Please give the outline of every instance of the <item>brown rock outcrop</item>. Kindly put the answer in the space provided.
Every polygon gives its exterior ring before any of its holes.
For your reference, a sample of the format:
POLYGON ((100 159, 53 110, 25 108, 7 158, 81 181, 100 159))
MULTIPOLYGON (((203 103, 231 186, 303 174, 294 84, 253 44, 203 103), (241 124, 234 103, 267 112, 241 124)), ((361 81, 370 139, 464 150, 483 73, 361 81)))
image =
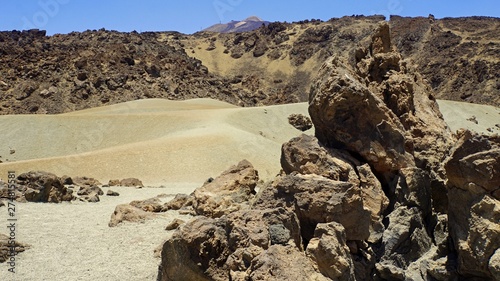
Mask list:
POLYGON ((26 200, 32 202, 42 202, 59 203, 63 201, 70 201, 74 199, 72 191, 64 186, 60 178, 53 174, 39 171, 37 172, 34 171, 21 174, 17 177, 18 190, 22 192, 26 200))
POLYGON ((465 276, 469 275, 493 279, 498 276, 497 267, 494 256, 500 247, 500 199, 499 195, 500 185, 500 138, 496 136, 488 137, 474 134, 468 131, 462 131, 453 149, 451 155, 445 164, 446 171, 448 176, 448 198, 450 203, 448 207, 449 223, 449 229, 458 257, 458 272, 465 276))
POLYGON ((315 228, 318 223, 339 222, 345 229, 347 239, 352 240, 363 240, 368 239, 369 235, 370 221, 370 212, 363 208, 363 203, 361 195, 361 189, 357 186, 351 183, 331 180, 317 175, 308 175, 292 174, 276 179, 274 183, 263 190, 253 207, 262 208, 272 208, 278 206, 287 208, 296 213, 301 223, 302 236, 307 242, 313 237, 315 228))
POLYGON ((306 250, 307 255, 310 256, 317 265, 321 273, 332 280, 356 280, 354 274, 354 266, 349 248, 347 245, 346 235, 344 229, 340 224, 333 222, 326 224, 318 224, 315 230, 314 238, 310 240, 306 250))

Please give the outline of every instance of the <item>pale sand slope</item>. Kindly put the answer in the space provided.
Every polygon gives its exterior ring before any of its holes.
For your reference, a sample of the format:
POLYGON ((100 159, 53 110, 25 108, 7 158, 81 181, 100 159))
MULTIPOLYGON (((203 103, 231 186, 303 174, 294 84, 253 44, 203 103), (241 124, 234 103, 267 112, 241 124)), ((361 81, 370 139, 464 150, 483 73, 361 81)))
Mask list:
MULTIPOLYGON (((111 229, 107 224, 116 205, 134 200, 150 198, 160 194, 190 193, 209 176, 215 176, 230 165, 244 158, 250 159, 267 179, 279 170, 279 156, 281 143, 300 133, 287 124, 286 116, 291 113, 307 113, 307 104, 252 108, 237 108, 224 103, 208 100, 195 100, 183 102, 174 102, 162 100, 145 100, 54 116, 0 116, 0 135, 2 159, 10 158, 24 161, 0 164, 2 176, 10 169, 21 171, 39 169, 61 174, 94 176, 103 181, 113 178, 136 176, 148 184, 163 183, 165 188, 111 188, 121 193, 119 197, 101 196, 100 203, 22 204, 17 205, 18 225, 16 237, 19 241, 30 244, 32 248, 18 256, 15 280, 155 280, 160 259, 153 257, 153 250, 173 233, 162 230, 173 218, 181 216, 172 211, 143 224, 127 223, 111 229), (9 155, 8 145, 17 151, 9 155)), ((453 131, 466 126, 482 132, 500 122, 500 108, 443 101, 439 101, 442 113, 453 131), (477 117, 478 124, 467 121, 473 114, 477 117)), ((7 273, 8 264, 0 264, 0 281, 7 273)), ((0 208, 0 221, 7 221, 7 208, 0 208)))
POLYGON ((307 105, 297 104, 259 108, 239 108, 229 104, 208 99, 199 99, 179 102, 159 99, 133 101, 116 105, 80 111, 68 114, 39 116, 0 116, 0 155, 5 163, 0 164, 0 177, 5 178, 7 170, 13 170, 19 173, 31 170, 42 170, 52 172, 58 175, 83 176, 95 177, 104 182, 116 178, 136 177, 142 180, 145 184, 158 185, 170 182, 202 182, 208 178, 216 176, 225 169, 243 159, 248 159, 259 170, 261 178, 268 179, 277 174, 280 168, 279 160, 281 144, 302 133, 289 125, 287 118, 291 113, 300 113, 307 114, 307 105), (10 149, 14 149, 15 153, 10 155, 10 149))

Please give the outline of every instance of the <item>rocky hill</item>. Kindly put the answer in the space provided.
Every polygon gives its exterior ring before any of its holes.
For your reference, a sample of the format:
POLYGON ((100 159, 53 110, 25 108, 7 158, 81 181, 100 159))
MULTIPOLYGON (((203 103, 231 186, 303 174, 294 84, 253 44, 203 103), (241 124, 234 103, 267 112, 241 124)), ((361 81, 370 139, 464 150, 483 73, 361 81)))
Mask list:
MULTIPOLYGON (((272 23, 253 31, 242 33, 224 33, 204 32, 188 35, 172 32, 142 33, 122 33, 104 30, 48 36, 42 31, 0 32, 0 114, 39 113, 58 113, 138 99, 151 98, 185 99, 197 97, 210 97, 242 106, 267 105, 306 101, 312 81, 312 77, 327 58, 334 54, 347 57, 353 48, 369 39, 369 34, 384 17, 378 16, 354 16, 324 21, 315 20, 292 23, 272 23)), ((436 20, 432 17, 406 18, 392 16, 390 22, 394 46, 423 74, 435 91, 434 97, 500 106, 500 19, 479 17, 436 20)))

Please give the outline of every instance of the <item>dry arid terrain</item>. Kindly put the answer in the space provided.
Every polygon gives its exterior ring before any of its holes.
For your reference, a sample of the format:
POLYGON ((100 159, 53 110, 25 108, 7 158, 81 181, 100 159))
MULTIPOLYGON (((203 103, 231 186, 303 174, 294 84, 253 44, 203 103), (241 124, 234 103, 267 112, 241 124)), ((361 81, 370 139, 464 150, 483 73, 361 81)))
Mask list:
MULTIPOLYGON (((379 16, 366 17, 360 16, 320 21, 306 21, 295 23, 272 23, 265 27, 246 33, 221 33, 204 32, 188 35, 172 32, 123 33, 104 30, 46 36, 44 31, 16 32, 0 32, 0 114, 60 113, 146 98, 164 98, 176 100, 195 98, 211 98, 242 106, 268 105, 307 101, 309 87, 317 72, 326 59, 335 54, 349 55, 361 42, 368 40, 372 31, 383 18, 379 16)), ((394 44, 402 54, 413 62, 435 91, 436 98, 500 106, 500 100, 499 19, 482 17, 438 19, 432 17, 408 18, 393 16, 390 20, 394 44)))
POLYGON ((16 229, 0 231, 0 276, 7 274, 17 280, 441 280, 500 280, 500 100, 499 19, 481 17, 449 19, 391 17, 388 22, 379 17, 352 16, 323 22, 273 23, 245 33, 202 32, 190 35, 173 32, 123 33, 103 30, 46 37, 43 31, 0 32, 0 221, 9 221, 9 200, 15 202, 16 229), (14 234, 16 242, 15 274, 9 273, 9 237, 14 234), (17 175, 12 185, 7 185, 9 170, 17 175))

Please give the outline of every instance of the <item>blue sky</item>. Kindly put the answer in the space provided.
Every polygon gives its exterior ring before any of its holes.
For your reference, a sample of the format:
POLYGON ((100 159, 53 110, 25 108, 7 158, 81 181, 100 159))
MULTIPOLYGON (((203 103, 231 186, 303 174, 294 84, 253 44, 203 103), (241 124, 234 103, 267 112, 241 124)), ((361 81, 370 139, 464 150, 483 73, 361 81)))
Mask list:
POLYGON ((109 30, 130 31, 166 31, 174 30, 189 34, 200 30, 216 23, 244 19, 252 15, 256 15, 267 21, 295 21, 313 18, 327 20, 333 17, 341 17, 345 15, 362 14, 366 15, 377 14, 389 15, 394 14, 405 16, 426 16, 431 13, 437 18, 447 17, 470 16, 476 15, 500 17, 500 0, 480 0, 476 1, 448 0, 435 1, 427 0, 353 0, 349 1, 331 0, 318 0, 302 1, 294 0, 282 1, 260 0, 207 0, 203 1, 177 0, 109 1, 99 0, 2 0, 0 15, 0 30, 20 30, 34 28, 45 29, 49 34, 105 28, 109 30))

